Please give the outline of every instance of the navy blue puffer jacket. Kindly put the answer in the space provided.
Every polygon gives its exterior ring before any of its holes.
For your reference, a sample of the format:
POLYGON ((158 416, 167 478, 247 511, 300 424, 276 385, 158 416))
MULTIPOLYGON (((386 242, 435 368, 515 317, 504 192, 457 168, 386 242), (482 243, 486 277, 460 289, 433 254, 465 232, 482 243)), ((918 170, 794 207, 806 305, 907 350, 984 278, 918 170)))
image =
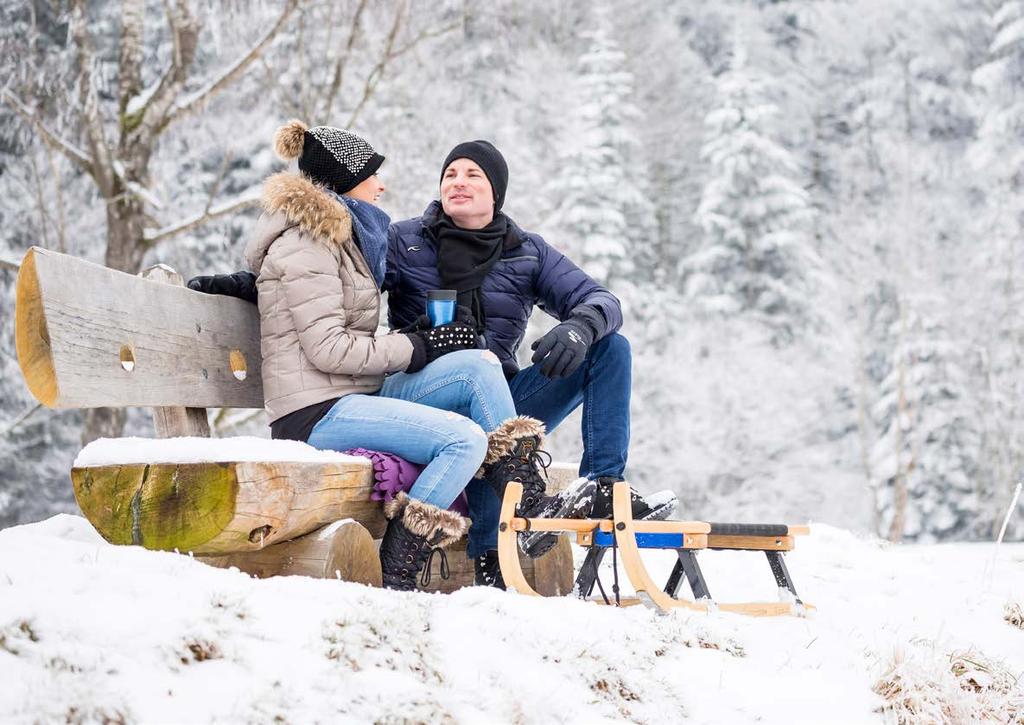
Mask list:
MULTIPOLYGON (((501 257, 484 281, 481 294, 486 320, 485 336, 487 347, 499 357, 508 378, 518 370, 515 357, 534 304, 561 321, 567 320, 578 306, 585 305, 600 314, 587 314, 588 323, 597 328, 595 340, 618 330, 622 323, 621 306, 617 298, 591 278, 564 255, 547 244, 539 235, 526 232, 511 223, 512 230, 506 238, 501 257)), ((433 201, 422 216, 394 223, 390 227, 386 278, 383 288, 388 294, 389 322, 392 328, 409 325, 426 310, 426 291, 442 287, 437 266, 437 243, 431 229, 441 212, 440 202, 433 201)))

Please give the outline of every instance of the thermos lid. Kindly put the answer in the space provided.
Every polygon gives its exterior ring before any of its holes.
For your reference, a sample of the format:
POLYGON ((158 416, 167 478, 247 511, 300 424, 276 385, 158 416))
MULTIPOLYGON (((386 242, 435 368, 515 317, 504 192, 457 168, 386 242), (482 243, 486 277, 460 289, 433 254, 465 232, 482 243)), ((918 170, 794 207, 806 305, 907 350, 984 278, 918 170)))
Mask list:
POLYGON ((442 289, 440 290, 431 290, 427 292, 427 301, 455 301, 457 298, 457 290, 442 289))

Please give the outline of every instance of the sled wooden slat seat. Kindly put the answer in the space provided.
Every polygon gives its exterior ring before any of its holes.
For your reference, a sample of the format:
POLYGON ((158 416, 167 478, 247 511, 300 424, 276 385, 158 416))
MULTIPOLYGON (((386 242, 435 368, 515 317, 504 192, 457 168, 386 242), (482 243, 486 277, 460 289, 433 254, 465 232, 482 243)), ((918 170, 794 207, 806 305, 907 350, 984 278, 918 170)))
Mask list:
MULTIPOLYGON (((71 409, 145 407, 152 411, 156 438, 211 437, 206 408, 263 408, 259 321, 257 306, 231 297, 204 294, 185 288, 181 275, 159 264, 136 276, 35 246, 27 251, 18 271, 14 330, 19 363, 29 391, 46 407, 71 409)), ((156 458, 139 462, 72 466, 71 480, 81 512, 108 542, 193 553, 214 566, 234 566, 257 577, 287 574, 341 578, 380 586, 380 563, 374 539, 382 536, 386 524, 380 503, 370 499, 374 478, 369 460, 321 461, 268 460, 185 462, 156 458)), ((565 594, 572 584, 571 548, 567 541, 543 559, 526 565, 531 580, 544 593, 565 594)), ((472 581, 472 563, 458 555, 452 557, 453 582, 436 582, 430 589, 444 591, 472 581)), ((562 464, 553 489, 575 476, 562 464)))
POLYGON ((788 551, 793 549, 795 545, 794 537, 790 536, 768 537, 744 536, 722 536, 708 535, 707 548, 715 550, 748 550, 771 551, 788 551))
POLYGON ((741 550, 786 551, 792 550, 795 545, 795 537, 808 535, 811 531, 808 525, 769 524, 746 524, 740 523, 726 524, 711 522, 707 548, 719 550, 741 550))

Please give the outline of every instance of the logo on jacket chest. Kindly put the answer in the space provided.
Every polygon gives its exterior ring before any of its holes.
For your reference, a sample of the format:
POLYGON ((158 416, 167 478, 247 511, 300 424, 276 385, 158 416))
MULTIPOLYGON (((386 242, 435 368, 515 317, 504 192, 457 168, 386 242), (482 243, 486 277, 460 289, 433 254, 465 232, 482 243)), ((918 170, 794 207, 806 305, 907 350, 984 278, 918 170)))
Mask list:
POLYGON ((418 245, 407 246, 407 252, 416 252, 420 251, 421 247, 418 245))

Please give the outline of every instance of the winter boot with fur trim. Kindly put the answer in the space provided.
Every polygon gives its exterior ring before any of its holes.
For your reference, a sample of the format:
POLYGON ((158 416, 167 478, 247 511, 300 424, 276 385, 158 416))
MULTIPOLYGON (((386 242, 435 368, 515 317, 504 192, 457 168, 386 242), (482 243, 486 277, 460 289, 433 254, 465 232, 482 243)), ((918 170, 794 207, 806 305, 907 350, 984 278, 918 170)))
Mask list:
MULTIPOLYGON (((590 481, 552 496, 546 495, 546 482, 541 472, 550 462, 550 456, 540 448, 545 429, 542 422, 526 416, 519 416, 505 421, 489 434, 489 444, 484 463, 477 475, 490 483, 499 499, 503 498, 507 484, 512 481, 520 482, 524 489, 517 512, 519 516, 530 518, 586 518, 591 512, 597 484, 590 481)), ((528 557, 537 558, 551 549, 558 542, 558 532, 523 532, 519 538, 519 546, 528 557)))
POLYGON ((430 562, 435 551, 441 553, 441 578, 447 578, 447 557, 443 549, 458 540, 468 531, 469 520, 456 513, 408 497, 404 492, 400 492, 395 498, 385 504, 384 512, 388 522, 387 529, 381 542, 380 551, 384 587, 404 591, 416 590, 416 578, 424 569, 423 584, 429 583, 430 562))

